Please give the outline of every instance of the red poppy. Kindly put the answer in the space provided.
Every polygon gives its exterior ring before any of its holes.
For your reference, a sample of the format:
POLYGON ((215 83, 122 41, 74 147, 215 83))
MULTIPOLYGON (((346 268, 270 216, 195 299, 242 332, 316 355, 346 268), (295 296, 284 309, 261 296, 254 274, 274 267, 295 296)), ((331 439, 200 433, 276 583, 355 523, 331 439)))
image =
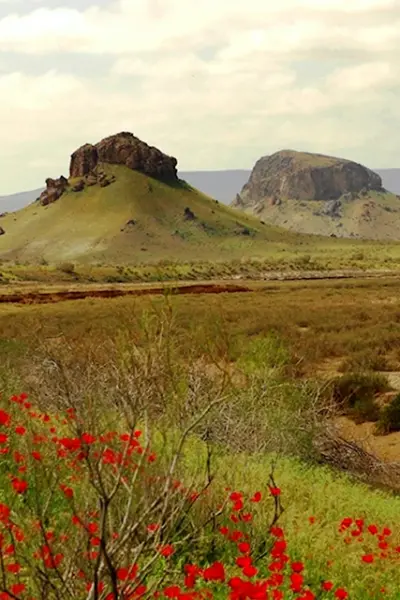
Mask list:
POLYGON ((22 494, 26 492, 28 488, 28 484, 25 480, 17 479, 19 478, 14 478, 12 482, 12 484, 13 488, 16 493, 22 494))
POLYGON ((216 561, 211 566, 204 570, 203 576, 206 581, 216 581, 225 582, 225 573, 223 563, 216 561))
POLYGON ((0 410, 0 425, 7 426, 9 426, 11 422, 11 419, 10 415, 3 410, 0 410))
POLYGON ((167 558, 171 556, 175 551, 172 545, 166 545, 159 548, 159 552, 162 556, 167 558))

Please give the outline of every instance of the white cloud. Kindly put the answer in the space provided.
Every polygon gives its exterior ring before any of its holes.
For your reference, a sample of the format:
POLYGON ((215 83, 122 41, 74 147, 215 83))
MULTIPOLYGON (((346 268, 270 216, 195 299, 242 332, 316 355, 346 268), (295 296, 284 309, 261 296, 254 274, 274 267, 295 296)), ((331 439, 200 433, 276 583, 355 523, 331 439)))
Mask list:
POLYGON ((144 0, 120 0, 107 9, 92 7, 84 11, 68 8, 39 8, 26 14, 11 14, 0 21, 0 49, 33 53, 43 53, 62 50, 73 52, 108 53, 115 54, 138 51, 148 51, 183 43, 195 43, 198 36, 208 34, 211 40, 228 37, 239 53, 243 45, 250 48, 259 45, 278 52, 290 51, 306 44, 330 42, 335 38, 347 47, 362 47, 372 45, 376 49, 389 40, 398 40, 400 19, 382 28, 374 27, 372 36, 354 21, 354 15, 379 13, 386 9, 396 9, 399 0, 281 0, 278 4, 273 0, 248 0, 245 4, 240 0, 203 0, 195 3, 184 0, 163 0, 148 2, 144 0), (335 21, 348 17, 344 26, 335 27, 335 21))
POLYGON ((270 0, 205 0, 194 3, 183 0, 120 0, 106 8, 94 7, 80 11, 70 8, 39 8, 24 14, 16 12, 0 21, 0 63, 2 50, 19 52, 39 60, 41 53, 51 58, 55 51, 70 55, 83 54, 112 57, 113 67, 101 76, 66 74, 54 68, 36 76, 20 71, 0 72, 1 193, 40 185, 45 177, 67 171, 69 154, 79 145, 121 130, 131 130, 140 137, 177 157, 182 168, 250 167, 259 156, 280 148, 300 146, 304 149, 336 153, 373 164, 393 166, 400 151, 398 143, 386 141, 400 125, 400 110, 397 99, 400 88, 400 0, 270 0), (21 161, 27 165, 25 183, 21 184, 21 161), (51 160, 55 173, 48 172, 51 160))

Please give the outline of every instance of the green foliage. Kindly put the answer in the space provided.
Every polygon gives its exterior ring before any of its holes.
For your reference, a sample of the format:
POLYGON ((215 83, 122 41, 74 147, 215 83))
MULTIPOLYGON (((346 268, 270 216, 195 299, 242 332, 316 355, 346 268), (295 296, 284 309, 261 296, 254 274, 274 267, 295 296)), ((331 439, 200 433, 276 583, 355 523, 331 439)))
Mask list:
POLYGON ((384 407, 381 411, 380 417, 377 426, 378 432, 383 433, 389 433, 393 432, 400 431, 400 394, 399 394, 393 398, 389 404, 384 407))
POLYGON ((264 336, 258 336, 250 341, 245 348, 244 348, 237 363, 239 367, 248 375, 263 374, 274 371, 280 373, 289 363, 291 357, 286 345, 279 336, 273 333, 270 333, 264 336))
POLYGON ((60 271, 66 274, 71 274, 69 275, 75 274, 75 267, 74 263, 68 262, 64 262, 59 265, 58 268, 60 271))
POLYGON ((379 418, 379 407, 375 400, 375 395, 388 391, 390 387, 387 377, 381 374, 373 373, 350 373, 343 376, 336 378, 332 381, 332 396, 334 401, 343 413, 351 417, 358 422, 371 421, 377 421, 379 418))

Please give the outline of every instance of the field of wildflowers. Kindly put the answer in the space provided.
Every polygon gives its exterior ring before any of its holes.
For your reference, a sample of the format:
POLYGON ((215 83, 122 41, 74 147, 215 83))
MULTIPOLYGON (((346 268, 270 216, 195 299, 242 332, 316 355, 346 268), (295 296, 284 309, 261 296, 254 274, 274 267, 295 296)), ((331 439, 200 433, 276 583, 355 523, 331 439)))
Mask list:
MULTIPOLYGON (((85 413, 70 406, 58 411, 42 411, 24 394, 1 398, 0 423, 0 600, 123 600, 152 597, 187 600, 220 598, 266 600, 286 600, 400 598, 400 539, 393 525, 368 519, 361 502, 351 504, 355 514, 344 514, 334 523, 324 521, 324 511, 328 512, 328 501, 311 512, 294 513, 290 508, 290 500, 273 466, 255 481, 250 459, 246 470, 246 457, 231 458, 224 466, 231 471, 235 464, 244 486, 233 488, 227 476, 225 483, 221 454, 214 464, 218 472, 213 472, 210 448, 192 436, 194 429, 212 408, 211 404, 169 440, 152 433, 148 423, 137 424, 133 413, 100 415, 91 431, 85 413), (324 529, 324 548, 318 546, 319 532, 324 529), (327 532, 331 539, 326 548, 327 532)), ((387 503, 391 523, 395 517, 393 500, 389 495, 380 497, 383 514, 387 503)), ((309 485, 313 496, 313 478, 307 477, 309 485)))

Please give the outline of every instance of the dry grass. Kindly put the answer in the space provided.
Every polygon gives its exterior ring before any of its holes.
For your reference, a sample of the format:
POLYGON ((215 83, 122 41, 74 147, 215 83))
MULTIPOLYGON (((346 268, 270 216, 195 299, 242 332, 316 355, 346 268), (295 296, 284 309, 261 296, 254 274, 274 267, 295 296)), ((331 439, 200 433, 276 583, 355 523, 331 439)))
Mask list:
MULTIPOLYGON (((220 351, 221 358, 229 362, 235 361, 243 348, 253 339, 274 332, 287 344, 290 354, 290 363, 297 376, 312 375, 317 371, 329 376, 338 371, 370 370, 400 372, 400 311, 398 304, 400 282, 393 279, 379 280, 292 282, 272 282, 248 294, 230 294, 185 296, 170 298, 171 309, 174 314, 174 334, 183 348, 196 345, 197 353, 201 356, 204 340, 216 336, 224 346, 220 351)), ((133 298, 124 297, 113 299, 88 299, 54 305, 24 306, 2 305, 0 309, 1 344, 30 349, 38 336, 41 340, 61 336, 68 344, 78 340, 101 341, 105 336, 134 328, 138 318, 145 313, 160 311, 165 304, 164 297, 133 298)))

